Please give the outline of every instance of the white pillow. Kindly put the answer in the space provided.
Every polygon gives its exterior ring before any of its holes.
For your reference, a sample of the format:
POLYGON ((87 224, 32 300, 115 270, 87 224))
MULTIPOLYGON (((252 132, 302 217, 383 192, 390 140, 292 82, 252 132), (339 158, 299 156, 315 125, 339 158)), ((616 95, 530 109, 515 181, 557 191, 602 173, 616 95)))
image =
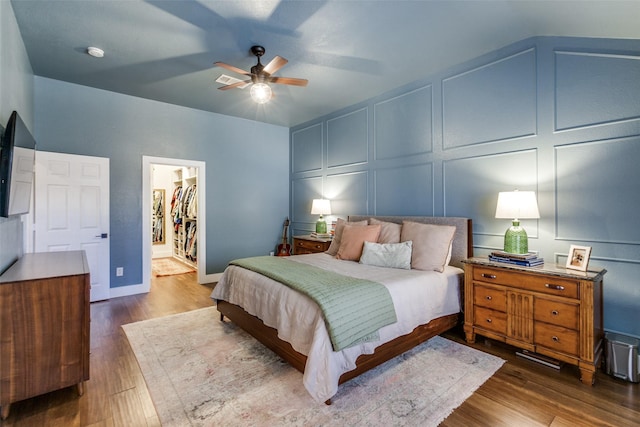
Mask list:
POLYGON ((407 241, 400 243, 392 243, 382 244, 365 241, 361 257, 359 262, 363 264, 383 267, 403 269, 411 269, 412 241, 407 241))

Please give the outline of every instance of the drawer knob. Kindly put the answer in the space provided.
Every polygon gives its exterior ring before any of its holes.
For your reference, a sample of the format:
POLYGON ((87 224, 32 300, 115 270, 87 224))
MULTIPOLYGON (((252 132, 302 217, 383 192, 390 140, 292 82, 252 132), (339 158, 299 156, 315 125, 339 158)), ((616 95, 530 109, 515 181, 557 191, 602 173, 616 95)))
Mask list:
POLYGON ((549 289, 557 290, 562 291, 566 288, 565 287, 561 285, 556 285, 547 283, 546 285, 545 283, 545 287, 549 289))
POLYGON ((553 310, 552 312, 551 310, 551 314, 555 316, 559 315, 559 312, 557 310, 553 310))
POLYGON ((492 279, 496 279, 496 275, 484 273, 483 272, 481 276, 485 278, 492 279))
POLYGON ((316 244, 315 247, 317 249, 319 249, 321 246, 318 244, 316 244))
POLYGON ((559 342, 560 339, 556 336, 552 336, 552 340, 555 342, 559 342))
POLYGON ((492 297, 490 296, 486 296, 486 300, 492 300, 492 297))
POLYGON ((492 319, 488 318, 490 319, 486 319, 486 320, 488 323, 492 323, 492 319))

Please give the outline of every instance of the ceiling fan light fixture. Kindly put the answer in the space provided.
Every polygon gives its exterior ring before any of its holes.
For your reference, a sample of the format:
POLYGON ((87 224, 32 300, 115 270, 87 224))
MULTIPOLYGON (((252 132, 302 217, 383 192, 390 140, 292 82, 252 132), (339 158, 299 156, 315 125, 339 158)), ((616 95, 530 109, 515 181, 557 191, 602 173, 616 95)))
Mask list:
POLYGON ((272 91, 269 85, 262 83, 257 83, 252 85, 250 92, 251 97, 256 103, 261 104, 267 103, 272 97, 272 91))

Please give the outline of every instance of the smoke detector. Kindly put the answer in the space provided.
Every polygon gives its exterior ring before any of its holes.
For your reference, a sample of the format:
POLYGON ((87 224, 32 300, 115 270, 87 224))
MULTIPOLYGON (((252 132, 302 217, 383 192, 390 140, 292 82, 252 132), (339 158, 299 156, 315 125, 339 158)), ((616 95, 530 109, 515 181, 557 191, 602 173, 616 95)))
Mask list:
POLYGON ((95 47, 88 47, 87 49, 87 53, 92 56, 97 58, 101 58, 104 56, 104 52, 102 49, 95 47))

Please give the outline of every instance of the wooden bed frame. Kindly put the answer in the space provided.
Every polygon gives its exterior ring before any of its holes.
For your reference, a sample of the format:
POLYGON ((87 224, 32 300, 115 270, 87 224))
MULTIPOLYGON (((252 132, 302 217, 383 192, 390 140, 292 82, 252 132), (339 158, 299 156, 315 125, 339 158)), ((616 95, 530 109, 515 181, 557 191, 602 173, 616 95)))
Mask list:
MULTIPOLYGON (((399 337, 376 348, 373 354, 360 355, 356 361, 356 368, 343 374, 339 380, 339 385, 409 350, 433 337, 453 328, 460 321, 458 313, 434 319, 429 323, 416 327, 411 333, 399 337)), ((226 317, 273 351, 301 372, 304 372, 307 357, 293 349, 289 343, 278 338, 276 329, 267 326, 258 318, 248 313, 239 306, 219 299, 217 305, 221 321, 226 317)), ((471 219, 454 217, 410 217, 388 216, 349 216, 349 221, 359 221, 371 218, 375 218, 382 221, 401 223, 405 220, 423 223, 442 225, 456 225, 456 231, 452 247, 452 256, 450 264, 462 268, 462 260, 472 256, 472 226, 471 219)))

